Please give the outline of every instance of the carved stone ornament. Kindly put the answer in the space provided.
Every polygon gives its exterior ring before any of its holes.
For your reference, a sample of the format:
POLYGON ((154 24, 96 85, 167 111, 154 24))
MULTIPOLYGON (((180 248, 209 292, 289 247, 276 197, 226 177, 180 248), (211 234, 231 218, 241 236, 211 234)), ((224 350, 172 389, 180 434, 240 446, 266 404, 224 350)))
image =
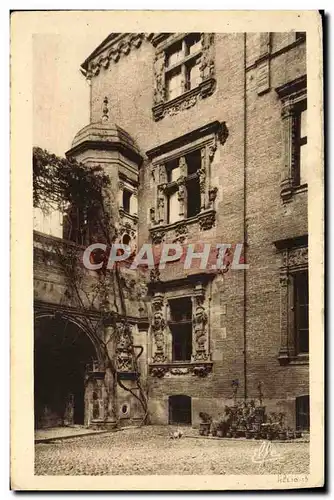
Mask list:
POLYGON ((210 206, 212 206, 216 199, 218 191, 218 188, 216 187, 211 187, 209 190, 208 194, 209 196, 209 200, 210 206))
POLYGON ((174 368, 170 368, 170 370, 169 370, 172 375, 184 375, 189 373, 189 368, 187 367, 176 367, 174 368))
POLYGON ((177 243, 178 242, 182 244, 186 239, 188 235, 188 226, 184 222, 182 223, 177 225, 175 229, 175 237, 173 241, 175 243, 177 243))
POLYGON ((86 78, 89 79, 99 74, 101 68, 108 69, 110 62, 117 63, 121 57, 128 55, 132 49, 138 49, 144 40, 151 41, 154 35, 153 33, 128 33, 121 35, 116 35, 109 45, 107 43, 104 52, 88 61, 86 72, 86 78))
POLYGON ((153 244, 159 244, 163 242, 165 235, 165 231, 161 229, 154 229, 152 230, 151 231, 151 235, 153 244))
POLYGON ((160 294, 155 294, 152 301, 152 312, 151 331, 155 346, 155 352, 153 356, 153 362, 160 363, 166 361, 165 350, 165 330, 166 324, 163 311, 163 296, 160 294))
POLYGON ((164 376, 167 371, 167 367, 157 366, 151 366, 150 369, 150 374, 154 377, 160 378, 164 377, 164 376))
POLYGON ((131 326, 124 321, 116 322, 116 353, 117 367, 117 371, 124 372, 129 372, 133 370, 133 363, 132 348, 133 344, 132 339, 131 326))
POLYGON ((212 228, 215 225, 216 215, 215 211, 211 210, 212 211, 204 212, 200 213, 199 220, 199 225, 201 230, 208 230, 212 228))
POLYGON ((212 372, 212 362, 194 363, 187 363, 187 366, 174 366, 170 364, 158 365, 150 365, 149 370, 150 375, 158 378, 162 378, 166 375, 183 376, 191 375, 201 377, 205 377, 212 372))
POLYGON ((166 99, 165 78, 165 52, 163 48, 158 48, 156 54, 154 62, 154 77, 155 85, 154 89, 153 116, 155 121, 159 120, 168 115, 172 116, 193 106, 200 100, 209 96, 214 92, 216 86, 214 56, 214 33, 201 33, 201 39, 202 49, 200 67, 199 65, 201 81, 197 88, 192 89, 169 101, 166 99))
POLYGON ((212 364, 211 364, 207 363, 209 364, 195 365, 192 370, 194 376, 195 375, 201 377, 206 377, 212 370, 212 364))
POLYGON ((205 361, 209 359, 208 347, 207 328, 208 317, 204 305, 204 290, 195 290, 195 300, 196 304, 195 311, 193 318, 193 332, 195 347, 195 352, 193 356, 194 361, 205 361))
POLYGON ((302 247, 298 248, 290 249, 288 253, 288 264, 289 268, 294 267, 306 267, 308 264, 308 247, 302 247))
POLYGON ((151 269, 150 274, 150 280, 152 283, 156 283, 161 281, 160 278, 160 272, 158 267, 153 268, 155 269, 151 269))

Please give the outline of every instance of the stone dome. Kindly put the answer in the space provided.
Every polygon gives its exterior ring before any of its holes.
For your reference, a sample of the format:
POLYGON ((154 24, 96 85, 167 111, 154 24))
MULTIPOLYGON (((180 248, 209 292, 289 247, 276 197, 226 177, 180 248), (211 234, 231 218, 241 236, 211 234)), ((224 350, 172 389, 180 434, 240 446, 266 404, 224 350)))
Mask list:
POLYGON ((127 156, 133 157, 133 159, 137 158, 138 164, 141 160, 141 156, 140 151, 133 138, 123 129, 114 123, 100 121, 100 122, 91 123, 80 130, 75 136, 72 142, 72 147, 66 154, 66 156, 75 156, 76 153, 84 149, 95 149, 118 150, 122 152, 127 156))
POLYGON ((115 123, 101 122, 95 122, 88 125, 82 128, 75 136, 72 142, 72 148, 73 148, 85 141, 99 141, 115 143, 119 142, 135 150, 139 153, 139 150, 131 136, 125 130, 120 127, 115 123))

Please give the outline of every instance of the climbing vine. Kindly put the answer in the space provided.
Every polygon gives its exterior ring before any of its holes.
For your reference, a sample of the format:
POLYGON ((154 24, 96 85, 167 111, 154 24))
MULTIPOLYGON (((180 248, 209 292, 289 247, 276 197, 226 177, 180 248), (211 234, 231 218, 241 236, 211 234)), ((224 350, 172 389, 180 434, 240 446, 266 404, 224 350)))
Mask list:
MULTIPOLYGON (((107 268, 108 254, 100 256, 103 263, 102 269, 93 277, 89 276, 81 261, 82 248, 76 244, 53 238, 52 245, 45 243, 43 250, 43 259, 58 267, 64 276, 65 286, 64 300, 81 312, 87 328, 100 343, 105 360, 106 367, 110 369, 113 376, 112 388, 105 380, 105 386, 107 395, 106 408, 111 403, 113 416, 118 422, 118 412, 113 403, 116 399, 117 384, 139 401, 144 413, 142 422, 146 424, 149 420, 147 397, 141 381, 137 360, 142 352, 142 347, 133 345, 133 336, 129 336, 131 342, 129 348, 132 358, 132 365, 136 375, 136 385, 129 389, 117 376, 117 365, 114 355, 110 355, 107 345, 118 342, 118 324, 120 317, 131 333, 131 328, 128 321, 127 309, 123 291, 124 281, 117 263, 111 270, 107 268), (101 338, 100 332, 107 320, 112 327, 113 335, 108 338, 101 338), (88 314, 91 310, 99 314, 98 322, 88 314), (139 348, 139 355, 134 351, 139 348)), ((85 243, 88 244, 94 241, 104 242, 109 249, 118 236, 112 216, 111 203, 109 192, 110 180, 100 166, 89 167, 72 159, 61 158, 37 146, 33 150, 33 205, 46 213, 55 210, 66 213, 74 208, 83 215, 83 222, 90 225, 91 230, 85 243)), ((106 419, 110 416, 107 411, 104 415, 106 419)))

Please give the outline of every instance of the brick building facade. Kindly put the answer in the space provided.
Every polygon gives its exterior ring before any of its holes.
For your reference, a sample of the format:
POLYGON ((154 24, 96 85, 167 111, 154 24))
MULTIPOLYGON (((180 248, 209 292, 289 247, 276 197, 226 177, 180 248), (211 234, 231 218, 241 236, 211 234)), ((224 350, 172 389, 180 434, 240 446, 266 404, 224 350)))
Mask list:
MULTIPOLYGON (((136 343, 144 348, 140 358, 141 375, 147 388, 151 423, 164 424, 179 422, 198 424, 201 410, 216 416, 232 398, 232 380, 238 380, 238 398, 258 398, 258 384, 262 383, 264 403, 269 411, 285 411, 292 427, 309 428, 307 201, 306 41, 304 32, 281 33, 206 33, 112 34, 83 62, 82 69, 90 83, 90 124, 77 133, 68 155, 90 165, 101 164, 111 179, 112 209, 122 242, 139 249, 144 243, 167 243, 194 244, 198 252, 202 244, 244 244, 243 257, 250 268, 222 273, 199 269, 195 264, 186 272, 180 262, 169 264, 157 274, 146 275, 146 297, 140 294, 141 283, 135 272, 126 271, 128 313, 136 343)), ((52 267, 47 268, 39 262, 35 267, 35 314, 40 318, 56 310, 77 323, 78 315, 63 297, 61 277, 52 267)), ((120 417, 127 422, 141 417, 138 403, 127 393, 118 388, 117 403, 120 417)), ((94 380, 84 394, 84 423, 91 424, 95 397, 103 403, 104 392, 97 398, 94 380)), ((43 235, 36 233, 36 249, 43 235)))

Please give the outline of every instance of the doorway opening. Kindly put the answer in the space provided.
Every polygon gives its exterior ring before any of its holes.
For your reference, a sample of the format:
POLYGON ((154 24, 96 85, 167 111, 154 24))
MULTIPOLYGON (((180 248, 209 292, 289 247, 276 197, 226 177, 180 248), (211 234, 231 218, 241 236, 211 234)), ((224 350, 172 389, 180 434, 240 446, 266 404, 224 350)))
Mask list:
POLYGON ((43 428, 77 424, 82 426, 85 422, 85 382, 86 366, 96 359, 96 350, 90 339, 82 329, 73 322, 60 318, 45 317, 36 321, 35 326, 34 365, 34 394, 35 428, 43 428))
POLYGON ((184 395, 175 395, 169 397, 169 424, 178 424, 191 425, 192 421, 191 416, 191 397, 184 395))

